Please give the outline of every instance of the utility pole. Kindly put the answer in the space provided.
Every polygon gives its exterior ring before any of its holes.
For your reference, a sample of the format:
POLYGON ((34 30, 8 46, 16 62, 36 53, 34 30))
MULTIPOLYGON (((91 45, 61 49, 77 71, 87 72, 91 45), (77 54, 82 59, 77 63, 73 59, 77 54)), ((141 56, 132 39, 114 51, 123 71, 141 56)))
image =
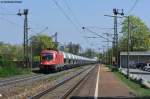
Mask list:
MULTIPOLYGON (((109 52, 109 42, 113 42, 108 39, 110 34, 111 35, 113 34, 105 33, 102 34, 106 34, 107 38, 105 39, 107 40, 102 42, 107 42, 107 47, 106 55, 105 59, 106 57, 106 63, 112 62, 111 61, 111 57, 110 59, 111 56, 108 51, 107 53, 108 50, 109 52)), ((92 39, 98 38, 102 38, 98 36, 96 37, 92 37, 84 36, 87 38, 94 38, 92 39)))
POLYGON ((24 43, 23 41, 24 51, 23 53, 24 57, 24 66, 27 67, 29 66, 29 57, 28 53, 29 55, 28 50, 28 18, 27 17, 28 13, 28 9, 24 9, 22 13, 21 14, 20 9, 17 15, 21 16, 24 15, 24 38, 23 36, 24 43))
POLYGON ((131 34, 130 31, 130 18, 131 17, 127 16, 128 22, 128 35, 127 48, 127 78, 129 78, 129 67, 130 69, 129 64, 129 57, 130 59, 129 52, 131 50, 129 50, 131 42, 130 35, 131 34))
POLYGON ((99 52, 99 65, 101 63, 102 59, 100 60, 101 55, 100 50, 100 48, 98 48, 99 52))
POLYGON ((102 48, 103 46, 103 61, 105 65, 106 63, 106 53, 104 48, 107 47, 103 45, 102 48))
MULTIPOLYGON (((108 39, 107 39, 106 43, 107 41, 107 55, 105 56, 107 56, 106 60, 107 58, 107 63, 110 65, 109 63, 111 59, 110 59, 109 46, 109 42, 112 42, 108 39)), ((102 34, 106 34, 107 38, 110 38, 108 37, 112 34, 108 33, 104 33, 102 34)))
POLYGON ((114 51, 114 56, 116 51, 115 61, 116 59, 116 65, 118 62, 118 57, 117 59, 118 55, 118 39, 117 26, 117 13, 115 13, 115 10, 117 9, 113 9, 114 17, 114 34, 113 41, 113 45, 114 49, 113 47, 114 51))
POLYGON ((56 46, 58 42, 57 39, 58 33, 57 32, 53 35, 55 35, 55 40, 56 46))
POLYGON ((119 62, 118 59, 119 59, 118 56, 118 52, 119 54, 118 49, 118 38, 117 25, 117 16, 118 14, 123 15, 124 15, 123 10, 123 8, 121 14, 118 9, 114 8, 116 9, 113 9, 114 19, 114 50, 116 53, 116 57, 115 55, 117 67, 119 62))
POLYGON ((56 32, 55 34, 50 37, 54 38, 54 41, 56 42, 54 42, 56 46, 57 49, 58 45, 58 33, 56 32))
MULTIPOLYGON (((130 37, 131 37, 131 33, 130 33, 130 16, 124 16, 123 8, 121 13, 119 13, 118 9, 113 9, 114 16, 111 16, 111 17, 114 17, 115 18, 115 17, 118 17, 117 14, 120 14, 122 17, 119 17, 119 18, 122 18, 124 17, 127 18, 128 21, 128 35, 127 35, 127 78, 129 78, 129 73, 130 73, 130 70, 129 69, 131 68, 129 67, 129 59, 130 59, 130 54, 129 51, 130 51, 131 38, 130 37)), ((117 29, 117 25, 115 25, 116 24, 116 19, 114 20, 114 34, 115 34, 115 32, 117 33, 117 30, 115 30, 115 27, 117 29)), ((105 15, 105 16, 110 16, 110 15, 105 15)), ((117 39, 117 38, 114 38, 117 39)), ((118 58, 118 55, 117 58, 118 58)), ((117 36, 117 35, 116 35, 117 36)), ((115 37, 115 36, 114 37, 115 37)), ((118 48, 117 49, 118 49, 118 48)), ((117 52, 118 53, 118 52, 117 52)), ((118 63, 119 63, 119 62, 118 63)))
POLYGON ((127 18, 128 24, 128 28, 127 41, 127 77, 129 80, 129 76, 130 70, 128 69, 130 69, 129 65, 130 55, 129 51, 130 52, 131 38, 131 33, 130 32, 131 28, 130 23, 130 16, 124 16, 124 13, 122 8, 122 13, 120 15, 126 18, 127 18))
POLYGON ((114 10, 113 8, 113 16, 109 15, 104 15, 106 16, 115 18, 114 19, 114 31, 113 44, 113 57, 115 55, 115 60, 118 67, 119 60, 118 62, 118 38, 117 25, 117 18, 121 18, 117 15, 119 14, 120 15, 124 15, 123 10, 122 8, 122 12, 119 12, 119 10, 115 8, 114 10), (116 53, 116 55, 114 54, 116 53))

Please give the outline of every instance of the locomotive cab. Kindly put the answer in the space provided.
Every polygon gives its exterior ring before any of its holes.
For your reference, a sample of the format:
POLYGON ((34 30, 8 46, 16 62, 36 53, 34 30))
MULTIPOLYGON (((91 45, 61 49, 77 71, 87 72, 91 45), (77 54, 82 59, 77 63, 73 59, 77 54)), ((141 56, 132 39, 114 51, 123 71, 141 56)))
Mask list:
POLYGON ((53 60, 53 54, 51 53, 44 53, 46 54, 41 54, 41 59, 42 61, 41 62, 45 61, 49 61, 53 60))
POLYGON ((63 56, 60 52, 51 50, 45 50, 41 52, 40 57, 40 70, 56 70, 57 68, 61 68, 60 67, 63 63, 63 56))

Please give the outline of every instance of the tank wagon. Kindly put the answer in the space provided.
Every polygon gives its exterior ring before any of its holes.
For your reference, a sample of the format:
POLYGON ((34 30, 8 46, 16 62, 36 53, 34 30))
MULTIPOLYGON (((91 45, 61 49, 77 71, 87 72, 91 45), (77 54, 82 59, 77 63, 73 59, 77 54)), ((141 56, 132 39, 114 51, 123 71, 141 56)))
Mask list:
POLYGON ((73 54, 60 51, 48 50, 43 50, 42 52, 41 50, 40 57, 40 70, 53 70, 58 71, 69 68, 75 67, 81 65, 91 64, 96 62, 96 59, 92 58, 94 59, 89 58, 76 55, 73 54))

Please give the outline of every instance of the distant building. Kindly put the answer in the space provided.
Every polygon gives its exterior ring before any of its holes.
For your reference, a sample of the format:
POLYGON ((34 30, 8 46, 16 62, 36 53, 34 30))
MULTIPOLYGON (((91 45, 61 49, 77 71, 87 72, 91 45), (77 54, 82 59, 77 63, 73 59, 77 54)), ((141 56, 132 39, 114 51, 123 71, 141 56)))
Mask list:
MULTIPOLYGON (((129 66, 131 67, 135 67, 136 63, 145 63, 150 62, 150 51, 145 51, 147 52, 129 52, 129 66)), ((127 67, 127 52, 120 52, 120 67, 127 67)))
POLYGON ((64 51, 65 47, 62 45, 57 48, 61 51, 64 51))

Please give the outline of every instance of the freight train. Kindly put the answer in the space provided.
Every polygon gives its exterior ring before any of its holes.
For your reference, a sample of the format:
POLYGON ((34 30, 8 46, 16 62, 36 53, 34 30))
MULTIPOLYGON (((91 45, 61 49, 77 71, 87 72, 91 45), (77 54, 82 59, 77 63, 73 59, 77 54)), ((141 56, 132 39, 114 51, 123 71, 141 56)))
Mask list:
POLYGON ((96 63, 96 59, 94 58, 88 58, 76 55, 73 54, 60 51, 50 50, 43 50, 42 52, 41 50, 40 57, 40 70, 44 71, 48 71, 52 70, 56 71, 60 71, 64 69, 75 67, 77 66, 89 64, 96 63))

